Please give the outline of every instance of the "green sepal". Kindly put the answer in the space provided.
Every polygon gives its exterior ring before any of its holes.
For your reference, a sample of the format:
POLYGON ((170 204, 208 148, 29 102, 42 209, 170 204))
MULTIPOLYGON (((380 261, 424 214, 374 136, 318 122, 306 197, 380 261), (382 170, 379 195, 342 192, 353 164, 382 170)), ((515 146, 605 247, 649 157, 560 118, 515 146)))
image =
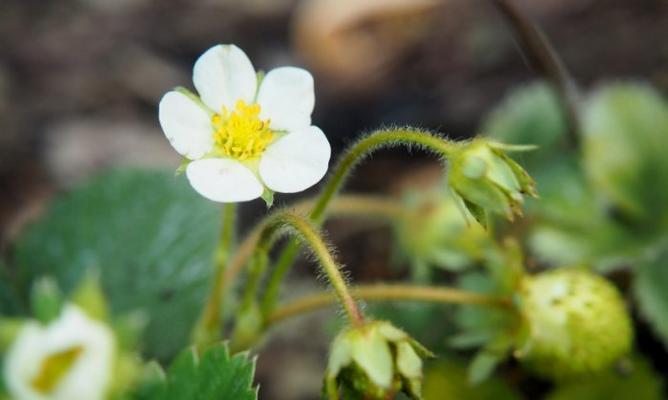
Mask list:
POLYGON ((92 269, 87 271, 84 277, 77 288, 73 291, 70 301, 80 307, 91 318, 104 322, 109 322, 110 313, 108 304, 100 283, 100 275, 99 271, 92 269))
POLYGON ((261 197, 265 202, 268 209, 272 207, 274 200, 274 192, 270 189, 265 187, 261 197))
POLYGON ((186 172, 188 165, 193 161, 189 159, 184 157, 181 162, 180 164, 175 171, 174 176, 179 176, 186 172))
POLYGON ((31 308, 34 317, 42 323, 46 324, 58 318, 61 312, 64 302, 63 295, 58 286, 55 280, 50 277, 43 277, 36 280, 32 287, 31 294, 31 308))

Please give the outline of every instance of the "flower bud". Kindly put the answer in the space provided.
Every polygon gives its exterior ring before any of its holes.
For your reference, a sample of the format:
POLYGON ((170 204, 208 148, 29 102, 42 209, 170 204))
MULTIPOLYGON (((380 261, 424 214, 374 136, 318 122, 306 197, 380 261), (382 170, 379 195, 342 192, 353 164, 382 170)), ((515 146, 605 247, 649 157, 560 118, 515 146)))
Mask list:
POLYGON ((522 167, 505 154, 505 151, 513 151, 528 150, 533 147, 511 145, 507 145, 479 138, 465 144, 451 156, 449 165, 448 180, 449 185, 462 199, 469 211, 480 221, 484 222, 484 210, 504 215, 512 221, 513 215, 522 215, 521 207, 524 200, 523 196, 528 195, 536 197, 535 182, 522 167))
POLYGON ((542 273, 525 279, 522 286, 521 298, 522 311, 529 328, 529 333, 526 343, 516 354, 526 365, 541 375, 554 379, 566 379, 599 372, 607 368, 630 350, 633 335, 631 321, 620 293, 610 282, 590 271, 576 268, 563 268, 542 273))
POLYGON ((358 327, 349 327, 342 331, 335 339, 332 346, 325 379, 325 392, 330 400, 345 398, 386 399, 398 392, 403 392, 412 399, 421 399, 422 373, 422 358, 434 356, 429 351, 403 331, 384 321, 372 321, 358 327))

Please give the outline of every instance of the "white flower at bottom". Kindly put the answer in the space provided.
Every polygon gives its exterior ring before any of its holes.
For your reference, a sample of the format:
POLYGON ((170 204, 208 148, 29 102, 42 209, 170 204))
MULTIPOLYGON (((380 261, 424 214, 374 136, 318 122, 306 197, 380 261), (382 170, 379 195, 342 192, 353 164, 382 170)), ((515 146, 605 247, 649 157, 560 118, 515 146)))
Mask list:
POLYGON ((89 318, 76 306, 66 304, 59 318, 45 326, 32 321, 25 324, 8 350, 4 364, 4 378, 10 395, 16 400, 104 400, 110 382, 115 352, 115 342, 111 330, 101 323, 89 318))
POLYGON ((159 119, 162 129, 175 150, 191 161, 187 166, 186 174, 192 186, 203 196, 218 202, 233 202, 248 201, 262 196, 265 190, 287 193, 303 191, 318 182, 327 171, 331 150, 328 140, 319 128, 311 125, 311 114, 315 103, 313 79, 308 70, 292 67, 282 67, 269 71, 258 86, 258 78, 250 61, 244 52, 234 45, 217 45, 208 50, 196 61, 193 71, 193 81, 200 97, 183 90, 174 90, 165 94, 159 103, 159 119))

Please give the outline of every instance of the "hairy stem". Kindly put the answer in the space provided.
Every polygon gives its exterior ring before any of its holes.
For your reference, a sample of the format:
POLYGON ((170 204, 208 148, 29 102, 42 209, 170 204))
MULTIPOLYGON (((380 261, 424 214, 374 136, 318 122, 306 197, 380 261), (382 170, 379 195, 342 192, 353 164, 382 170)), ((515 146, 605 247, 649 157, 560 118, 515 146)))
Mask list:
POLYGON ((567 120, 568 125, 569 141, 573 147, 577 147, 579 143, 579 135, 581 131, 581 125, 579 113, 579 93, 572 77, 548 40, 542 32, 520 9, 513 0, 494 0, 494 3, 515 31, 515 35, 526 54, 531 65, 552 84, 558 95, 559 100, 567 120))
POLYGON ((338 192, 354 168, 365 158, 373 152, 379 149, 404 145, 413 146, 431 151, 443 158, 451 153, 456 144, 444 138, 423 130, 411 128, 398 128, 375 131, 359 140, 342 155, 319 196, 310 214, 310 218, 317 224, 321 224, 326 210, 332 199, 338 192))
MULTIPOLYGON (((344 215, 369 216, 378 217, 390 220, 395 220, 401 217, 405 211, 402 206, 398 201, 380 197, 356 195, 345 195, 343 196, 338 196, 332 203, 330 207, 330 213, 338 215, 344 215)), ((274 269, 272 270, 265 289, 261 304, 261 308, 263 315, 268 315, 274 308, 280 293, 280 286, 283 278, 287 273, 299 251, 299 246, 297 242, 291 242, 282 251, 274 269)), ((315 200, 309 200, 298 203, 294 208, 300 212, 307 213, 315 205, 315 200)))
POLYGON ((350 293, 346 283, 330 251, 317 230, 306 218, 290 211, 278 211, 264 219, 256 229, 249 235, 249 239, 242 245, 231 265, 236 266, 244 266, 248 258, 252 253, 252 249, 257 247, 266 251, 275 238, 277 232, 284 228, 288 228, 288 232, 294 235, 308 246, 315 256, 333 288, 337 298, 343 307, 352 325, 358 325, 363 323, 363 315, 350 293))
MULTIPOLYGON (((400 146, 412 146, 433 152, 443 160, 453 151, 457 144, 437 135, 422 130, 411 128, 396 128, 376 131, 364 137, 351 146, 341 157, 321 192, 310 213, 310 218, 318 226, 323 222, 325 215, 332 200, 341 188, 352 171, 363 159, 378 149, 400 146)), ((277 301, 279 284, 289 270, 298 254, 298 245, 294 240, 284 246, 272 273, 270 291, 266 292, 263 302, 263 311, 267 314, 271 312, 277 301)))
MULTIPOLYGON (((508 298, 490 296, 452 288, 394 284, 375 284, 373 285, 362 285, 351 287, 352 294, 357 298, 369 301, 384 301, 409 300, 427 302, 455 304, 469 304, 485 306, 507 308, 512 306, 508 298)), ((336 302, 336 298, 330 293, 322 292, 297 299, 279 308, 270 314, 266 321, 267 325, 274 324, 295 316, 330 306, 336 302)))

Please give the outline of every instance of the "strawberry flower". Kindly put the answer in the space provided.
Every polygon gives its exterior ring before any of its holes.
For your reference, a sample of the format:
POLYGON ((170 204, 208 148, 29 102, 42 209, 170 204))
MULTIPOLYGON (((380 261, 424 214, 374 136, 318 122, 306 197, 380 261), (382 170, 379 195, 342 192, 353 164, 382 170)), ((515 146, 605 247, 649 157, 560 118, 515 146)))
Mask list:
POLYGON ((59 318, 44 326, 34 321, 26 322, 11 345, 4 361, 4 381, 12 398, 24 400, 71 400, 75 399, 102 400, 106 397, 110 385, 115 354, 115 340, 111 329, 102 323, 90 318, 77 306, 70 304, 65 306, 59 318))
POLYGON ((195 190, 208 199, 219 202, 236 202, 249 201, 262 196, 270 204, 273 192, 292 193, 303 191, 318 182, 327 171, 331 151, 328 140, 318 127, 311 125, 311 114, 315 103, 313 79, 308 70, 292 67, 282 67, 269 71, 263 78, 257 74, 245 53, 235 45, 217 45, 208 50, 196 61, 193 71, 193 83, 200 97, 180 87, 165 94, 159 103, 159 121, 164 132, 174 149, 187 159, 186 176, 195 190))

